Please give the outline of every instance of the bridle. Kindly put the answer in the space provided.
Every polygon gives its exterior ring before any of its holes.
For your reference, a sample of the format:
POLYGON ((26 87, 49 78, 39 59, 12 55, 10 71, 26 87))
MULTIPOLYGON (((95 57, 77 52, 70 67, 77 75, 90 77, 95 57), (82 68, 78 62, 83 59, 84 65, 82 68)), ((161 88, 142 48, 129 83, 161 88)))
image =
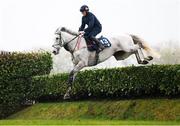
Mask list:
MULTIPOLYGON (((79 35, 81 34, 77 35, 70 40, 66 42, 65 41, 62 37, 61 32, 60 33, 56 34, 58 33, 55 34, 59 35, 59 39, 60 39, 57 44, 53 45, 52 47, 56 48, 54 47, 57 45, 58 45, 62 47, 65 47, 66 46, 78 37, 81 36, 79 35), (62 43, 63 43, 63 44, 62 45, 62 43)), ((73 53, 74 52, 77 45, 78 41, 77 41, 75 46, 73 50, 70 52, 73 53)))

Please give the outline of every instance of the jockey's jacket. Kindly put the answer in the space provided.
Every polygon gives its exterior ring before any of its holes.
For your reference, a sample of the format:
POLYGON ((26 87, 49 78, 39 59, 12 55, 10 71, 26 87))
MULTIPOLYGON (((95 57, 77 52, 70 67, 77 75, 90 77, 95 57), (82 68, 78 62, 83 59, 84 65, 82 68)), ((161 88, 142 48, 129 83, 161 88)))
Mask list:
POLYGON ((90 12, 87 12, 87 15, 82 17, 82 23, 79 29, 79 31, 84 31, 85 33, 89 33, 90 32, 94 29, 96 29, 96 28, 101 30, 102 29, 102 25, 101 24, 94 14, 90 12), (86 24, 89 26, 85 29, 84 30, 86 24))

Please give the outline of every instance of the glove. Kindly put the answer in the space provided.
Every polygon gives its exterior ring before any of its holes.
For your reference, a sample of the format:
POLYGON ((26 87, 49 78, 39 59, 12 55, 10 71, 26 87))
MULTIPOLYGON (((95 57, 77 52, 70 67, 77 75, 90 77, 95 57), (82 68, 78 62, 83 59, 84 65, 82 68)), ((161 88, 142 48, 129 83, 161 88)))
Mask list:
POLYGON ((79 31, 79 33, 80 35, 84 35, 86 33, 83 31, 79 31))

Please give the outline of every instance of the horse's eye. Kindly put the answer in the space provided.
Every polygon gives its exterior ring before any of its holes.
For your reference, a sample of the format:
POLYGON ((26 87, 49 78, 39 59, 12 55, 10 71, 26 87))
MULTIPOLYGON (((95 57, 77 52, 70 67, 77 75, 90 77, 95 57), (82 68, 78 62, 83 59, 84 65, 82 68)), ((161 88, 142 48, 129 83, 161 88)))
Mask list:
POLYGON ((56 38, 57 41, 59 38, 56 38))

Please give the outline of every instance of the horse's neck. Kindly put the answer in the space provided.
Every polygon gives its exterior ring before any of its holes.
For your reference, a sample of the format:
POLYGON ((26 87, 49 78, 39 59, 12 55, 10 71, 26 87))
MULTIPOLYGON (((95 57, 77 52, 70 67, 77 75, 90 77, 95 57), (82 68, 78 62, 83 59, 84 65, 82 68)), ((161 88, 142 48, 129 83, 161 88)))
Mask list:
POLYGON ((80 41, 79 45, 79 49, 86 47, 87 47, 85 40, 82 36, 82 38, 77 37, 76 39, 72 40, 75 36, 76 38, 76 36, 66 33, 63 33, 63 37, 65 38, 63 38, 65 42, 69 42, 69 43, 68 46, 72 52, 75 48, 76 45, 76 49, 78 47, 77 42, 80 41), (70 42, 68 41, 72 41, 70 42))

